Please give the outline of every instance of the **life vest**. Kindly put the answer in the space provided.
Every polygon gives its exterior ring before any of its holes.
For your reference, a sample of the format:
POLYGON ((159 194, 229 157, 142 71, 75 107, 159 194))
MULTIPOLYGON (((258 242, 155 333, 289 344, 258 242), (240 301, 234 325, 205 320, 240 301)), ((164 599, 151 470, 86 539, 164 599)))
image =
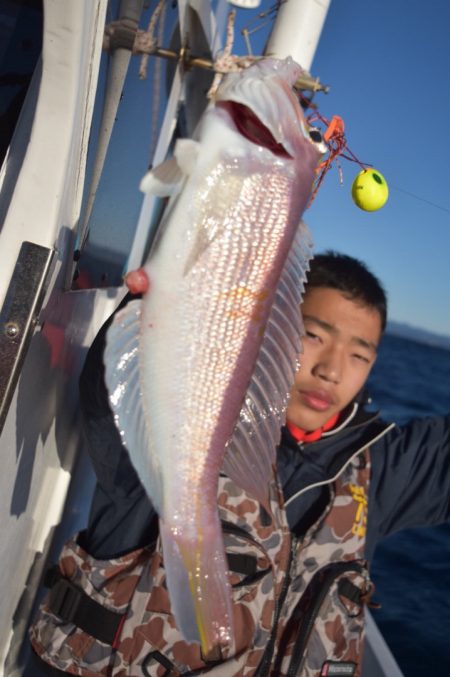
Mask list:
POLYGON ((49 582, 50 591, 42 604, 30 632, 33 650, 47 663, 59 670, 84 677, 125 677, 194 675, 210 673, 216 677, 298 675, 307 677, 338 674, 359 676, 364 626, 364 606, 372 589, 366 563, 363 559, 370 466, 368 449, 363 449, 345 463, 329 486, 331 500, 300 542, 291 536, 286 520, 281 490, 274 476, 270 488, 270 514, 224 475, 219 480, 218 503, 229 567, 233 602, 235 642, 225 653, 203 657, 198 644, 186 644, 175 625, 165 584, 164 561, 159 542, 112 560, 100 561, 93 558, 78 545, 76 537, 66 544, 49 582))

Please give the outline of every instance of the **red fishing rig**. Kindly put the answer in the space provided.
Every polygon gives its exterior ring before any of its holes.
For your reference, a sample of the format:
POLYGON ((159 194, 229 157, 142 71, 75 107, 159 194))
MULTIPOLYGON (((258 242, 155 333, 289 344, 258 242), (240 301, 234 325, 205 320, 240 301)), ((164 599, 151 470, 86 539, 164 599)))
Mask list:
MULTIPOLYGON (((365 211, 376 211, 384 205, 388 197, 388 189, 387 184, 383 176, 369 164, 361 162, 348 146, 345 134, 345 127, 343 119, 336 114, 329 120, 319 113, 315 105, 313 110, 306 118, 310 128, 310 132, 315 129, 321 134, 323 141, 327 148, 326 158, 318 166, 309 205, 313 202, 326 175, 335 162, 338 171, 340 182, 343 183, 343 172, 339 159, 343 158, 349 161, 357 163, 361 169, 352 184, 352 196, 356 205, 365 211)), ((307 98, 300 92, 300 102, 304 108, 312 107, 311 100, 307 98)))

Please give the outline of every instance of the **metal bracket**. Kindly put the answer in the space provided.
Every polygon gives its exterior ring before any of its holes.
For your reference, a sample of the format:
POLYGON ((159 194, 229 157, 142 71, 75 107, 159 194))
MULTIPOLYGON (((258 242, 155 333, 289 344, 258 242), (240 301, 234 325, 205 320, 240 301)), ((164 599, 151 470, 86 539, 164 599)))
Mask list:
POLYGON ((20 373, 34 330, 42 305, 52 269, 55 250, 29 242, 23 242, 19 254, 11 279, 0 314, 0 435, 2 430, 20 373))

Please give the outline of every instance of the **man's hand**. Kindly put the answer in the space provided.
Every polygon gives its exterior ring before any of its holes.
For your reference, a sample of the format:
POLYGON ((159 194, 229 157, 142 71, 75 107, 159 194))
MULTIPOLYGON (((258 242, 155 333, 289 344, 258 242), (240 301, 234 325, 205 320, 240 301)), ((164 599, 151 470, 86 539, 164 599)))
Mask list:
POLYGON ((147 293, 150 287, 150 282, 148 276, 143 268, 139 268, 139 269, 131 271, 126 275, 124 281, 129 290, 133 294, 147 293))

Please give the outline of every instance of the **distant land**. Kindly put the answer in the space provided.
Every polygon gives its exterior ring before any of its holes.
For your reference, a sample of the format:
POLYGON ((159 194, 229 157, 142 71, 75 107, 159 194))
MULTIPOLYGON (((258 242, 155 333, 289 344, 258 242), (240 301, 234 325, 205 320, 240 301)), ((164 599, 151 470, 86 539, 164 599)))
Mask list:
POLYGON ((386 333, 415 341, 421 343, 450 350, 450 336, 438 334, 412 326, 406 323, 392 321, 388 321, 386 331, 386 333))

